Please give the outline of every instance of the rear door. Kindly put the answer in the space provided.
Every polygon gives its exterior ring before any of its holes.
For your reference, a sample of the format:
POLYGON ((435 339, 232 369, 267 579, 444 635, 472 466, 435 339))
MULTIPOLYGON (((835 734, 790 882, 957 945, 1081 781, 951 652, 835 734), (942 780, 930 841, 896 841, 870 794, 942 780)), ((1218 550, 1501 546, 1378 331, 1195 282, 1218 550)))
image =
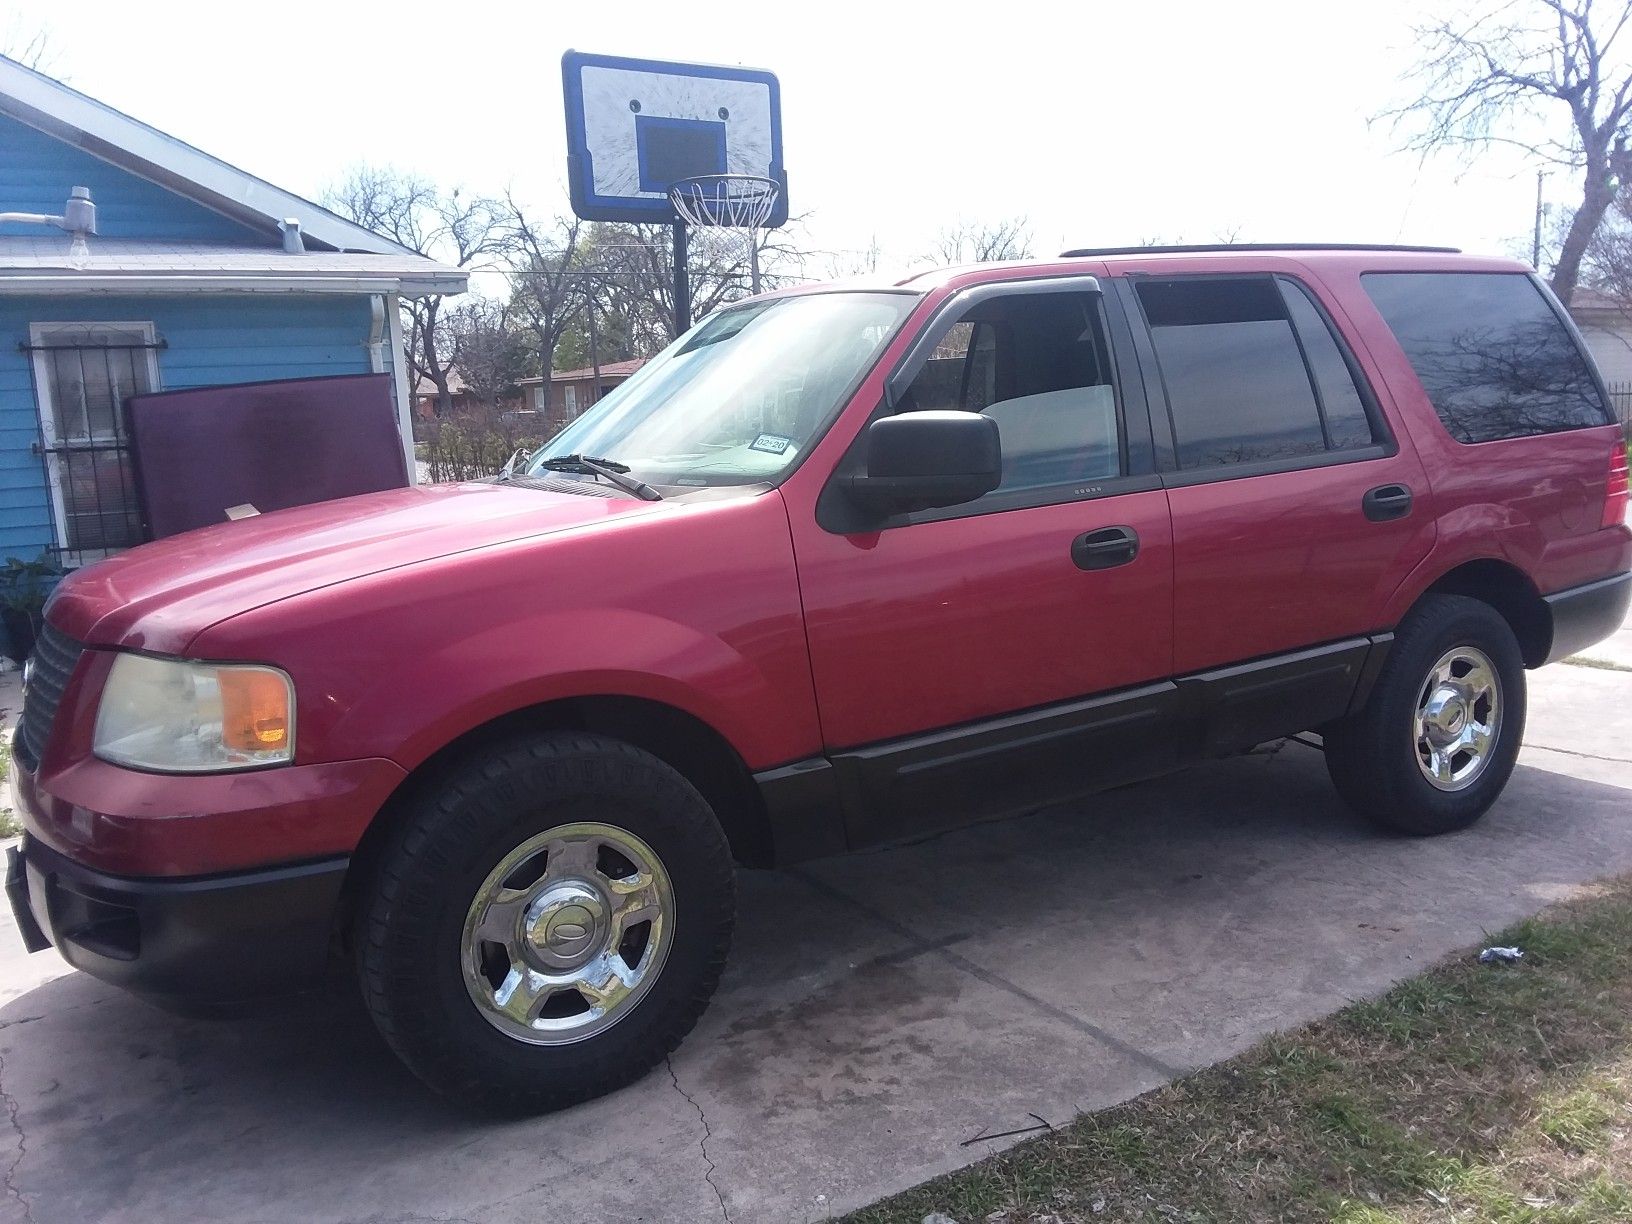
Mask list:
POLYGON ((1329 307, 1311 285, 1286 275, 1142 277, 1122 289, 1147 325, 1140 341, 1163 402, 1152 414, 1174 528, 1174 669, 1179 677, 1202 675, 1209 711, 1206 749, 1229 750, 1343 714, 1390 592, 1431 547, 1434 521, 1424 472, 1413 451, 1395 440, 1357 359, 1333 323, 1329 307))

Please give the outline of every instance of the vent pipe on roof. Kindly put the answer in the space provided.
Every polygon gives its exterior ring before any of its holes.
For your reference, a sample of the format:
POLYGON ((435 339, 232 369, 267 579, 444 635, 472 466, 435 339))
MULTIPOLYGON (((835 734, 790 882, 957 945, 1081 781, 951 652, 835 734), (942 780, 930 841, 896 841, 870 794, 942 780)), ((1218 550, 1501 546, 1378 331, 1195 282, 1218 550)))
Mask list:
POLYGON ((301 234, 301 224, 298 218, 290 217, 284 219, 278 223, 278 227, 282 233, 282 250, 287 253, 303 253, 305 249, 301 234))
POLYGON ((89 187, 74 185, 61 215, 39 214, 20 212, 0 212, 0 224, 7 223, 53 225, 72 235, 70 254, 76 257, 88 257, 89 251, 86 237, 97 233, 96 205, 92 202, 89 187))

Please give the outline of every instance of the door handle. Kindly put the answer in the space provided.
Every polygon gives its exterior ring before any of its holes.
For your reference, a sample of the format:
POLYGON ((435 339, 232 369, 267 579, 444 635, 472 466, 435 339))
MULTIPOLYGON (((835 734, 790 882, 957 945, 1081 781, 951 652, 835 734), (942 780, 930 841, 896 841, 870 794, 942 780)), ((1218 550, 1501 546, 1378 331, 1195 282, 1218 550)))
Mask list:
POLYGON ((1372 488, 1364 494, 1361 505, 1365 517, 1372 521, 1386 521, 1403 517, 1410 513, 1413 502, 1412 490, 1402 484, 1389 484, 1372 488))
POLYGON ((1139 550, 1139 538, 1136 530, 1126 526, 1112 526, 1089 531, 1074 539, 1071 546, 1071 556, 1075 565, 1082 570, 1095 570, 1116 567, 1135 560, 1139 550))

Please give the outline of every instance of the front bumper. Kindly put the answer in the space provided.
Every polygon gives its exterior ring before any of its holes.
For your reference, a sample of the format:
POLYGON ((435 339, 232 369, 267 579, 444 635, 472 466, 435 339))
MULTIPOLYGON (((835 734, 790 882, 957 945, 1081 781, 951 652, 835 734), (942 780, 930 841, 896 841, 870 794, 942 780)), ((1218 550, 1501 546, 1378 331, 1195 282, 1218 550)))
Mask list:
POLYGON ((20 847, 7 849, 6 890, 25 944, 32 952, 54 944, 70 965, 110 983, 173 1006, 230 1003, 294 991, 320 984, 328 965, 334 921, 349 860, 341 857, 277 868, 198 878, 126 878, 91 870, 27 836, 20 847))

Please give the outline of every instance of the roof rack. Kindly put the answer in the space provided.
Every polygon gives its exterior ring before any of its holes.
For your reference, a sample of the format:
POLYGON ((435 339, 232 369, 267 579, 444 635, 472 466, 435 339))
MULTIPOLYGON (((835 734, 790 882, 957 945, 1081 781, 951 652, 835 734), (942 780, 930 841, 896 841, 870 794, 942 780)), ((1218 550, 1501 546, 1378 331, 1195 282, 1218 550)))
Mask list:
POLYGON ((1153 245, 1073 249, 1063 252, 1061 257, 1093 257, 1161 253, 1213 253, 1235 251, 1356 251, 1461 254, 1460 248, 1446 246, 1346 243, 1228 243, 1223 244, 1169 245, 1153 245))

